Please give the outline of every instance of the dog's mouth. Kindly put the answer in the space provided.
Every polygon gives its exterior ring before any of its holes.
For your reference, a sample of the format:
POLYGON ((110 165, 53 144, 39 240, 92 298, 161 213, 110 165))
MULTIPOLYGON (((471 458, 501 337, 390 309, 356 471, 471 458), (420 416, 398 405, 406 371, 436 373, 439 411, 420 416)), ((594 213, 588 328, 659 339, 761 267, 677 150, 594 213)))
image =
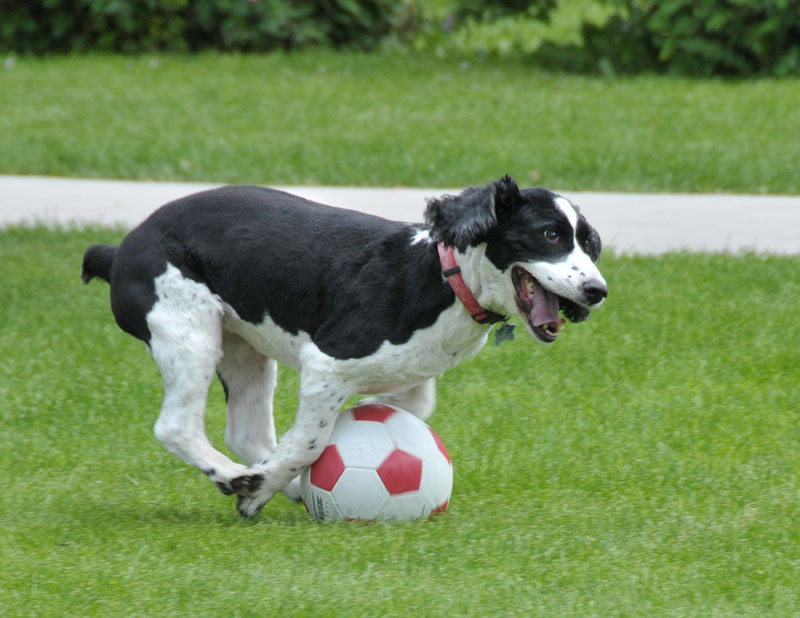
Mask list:
POLYGON ((572 301, 547 290, 524 268, 516 266, 512 270, 512 279, 516 294, 516 299, 519 310, 525 317, 534 335, 542 342, 549 343, 555 341, 566 319, 558 314, 560 310, 572 322, 584 321, 589 316, 589 310, 572 301))

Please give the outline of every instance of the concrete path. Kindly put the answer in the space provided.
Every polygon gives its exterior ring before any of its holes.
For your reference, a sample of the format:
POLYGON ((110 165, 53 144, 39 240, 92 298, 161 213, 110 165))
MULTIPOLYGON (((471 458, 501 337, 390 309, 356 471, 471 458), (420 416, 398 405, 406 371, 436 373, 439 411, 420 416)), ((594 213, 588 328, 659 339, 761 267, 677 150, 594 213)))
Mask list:
MULTIPOLYGON (((580 206, 589 220, 599 231, 606 245, 621 253, 654 254, 675 250, 706 251, 732 251, 753 250, 761 253, 800 254, 800 197, 731 195, 723 194, 640 194, 594 193, 562 191, 564 195, 580 206)), ((0 227, 25 223, 80 225, 92 224, 134 226, 159 206, 173 199, 215 186, 211 184, 92 180, 39 177, 0 176, 0 227)), ((320 187, 277 187, 319 202, 359 210, 392 219, 406 221, 421 221, 426 198, 459 190, 320 187)))

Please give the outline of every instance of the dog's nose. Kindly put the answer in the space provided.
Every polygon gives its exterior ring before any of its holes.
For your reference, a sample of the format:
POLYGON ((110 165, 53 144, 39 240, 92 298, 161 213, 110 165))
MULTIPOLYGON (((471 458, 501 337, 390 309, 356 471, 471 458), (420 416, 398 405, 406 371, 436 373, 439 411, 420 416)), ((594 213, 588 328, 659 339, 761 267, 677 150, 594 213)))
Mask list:
POLYGON ((589 304, 593 305, 601 302, 605 297, 606 299, 608 293, 606 284, 602 281, 597 279, 590 279, 584 283, 583 290, 585 296, 589 304))

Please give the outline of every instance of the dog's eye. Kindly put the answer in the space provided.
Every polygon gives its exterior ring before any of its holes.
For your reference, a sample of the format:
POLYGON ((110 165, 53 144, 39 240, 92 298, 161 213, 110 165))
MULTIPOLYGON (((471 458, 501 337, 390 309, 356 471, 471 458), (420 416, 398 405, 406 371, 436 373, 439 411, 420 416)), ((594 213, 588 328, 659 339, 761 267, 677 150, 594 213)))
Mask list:
POLYGON ((544 235, 547 240, 551 242, 556 243, 560 242, 560 235, 556 230, 552 229, 548 229, 544 231, 544 235))

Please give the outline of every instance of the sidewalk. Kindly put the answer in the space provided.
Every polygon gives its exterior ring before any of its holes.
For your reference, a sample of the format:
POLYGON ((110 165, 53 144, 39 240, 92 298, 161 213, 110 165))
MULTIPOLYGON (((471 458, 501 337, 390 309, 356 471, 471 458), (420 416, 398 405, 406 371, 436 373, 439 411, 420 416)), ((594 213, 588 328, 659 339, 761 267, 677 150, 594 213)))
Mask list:
MULTIPOLYGON (((605 245, 623 253, 654 254, 677 250, 702 251, 732 251, 753 250, 761 253, 800 254, 800 197, 711 194, 669 194, 597 193, 562 191, 564 195, 579 206, 592 224, 600 233, 605 245)), ((0 176, 0 227, 18 224, 111 225, 134 226, 162 204, 191 193, 216 186, 211 184, 92 180, 38 177, 0 176)), ((388 188, 301 187, 277 187, 318 202, 359 210, 391 219, 406 221, 422 221, 425 199, 459 190, 388 188)))

